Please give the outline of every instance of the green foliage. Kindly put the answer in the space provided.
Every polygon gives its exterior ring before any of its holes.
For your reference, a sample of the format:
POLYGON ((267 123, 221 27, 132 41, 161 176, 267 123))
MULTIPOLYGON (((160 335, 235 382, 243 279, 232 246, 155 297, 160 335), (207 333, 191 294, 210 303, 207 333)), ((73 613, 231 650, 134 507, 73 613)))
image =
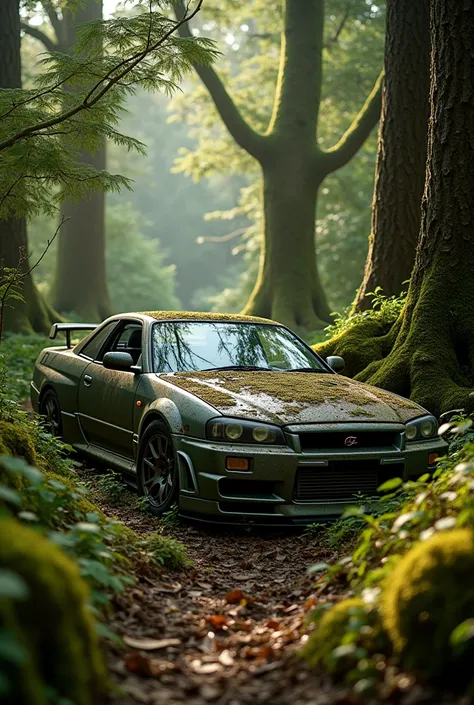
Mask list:
POLYGON ((153 533, 146 537, 141 544, 148 555, 151 557, 152 561, 161 567, 165 567, 176 570, 181 570, 192 565, 188 557, 183 544, 176 540, 171 538, 162 536, 156 533, 153 533))
POLYGON ((405 291, 398 296, 385 296, 381 287, 377 287, 374 292, 367 293, 367 297, 372 297, 372 309, 362 312, 352 312, 351 307, 346 308, 342 313, 336 313, 334 323, 326 328, 327 338, 329 339, 340 334, 349 329, 366 322, 367 320, 374 321, 383 328, 389 326, 395 322, 404 308, 406 302, 407 292, 405 291))
MULTIPOLYGON (((241 175, 245 180, 234 208, 216 210, 209 216, 222 220, 223 233, 244 229, 241 238, 232 241, 234 254, 245 254, 245 272, 238 261, 231 276, 222 278, 221 292, 202 291, 212 307, 235 311, 241 309, 255 281, 261 243, 262 219, 260 172, 247 153, 240 149, 225 129, 205 89, 196 81, 196 89, 192 97, 194 110, 189 112, 186 100, 179 95, 174 98, 175 119, 186 120, 193 138, 197 138, 197 147, 187 146, 179 152, 176 169, 197 179, 216 175, 241 175)), ((207 2, 202 15, 203 25, 196 28, 209 34, 218 42, 223 54, 217 68, 228 90, 243 116, 257 131, 266 132, 272 114, 279 60, 282 23, 282 3, 241 2, 230 5, 222 0, 207 2)), ((383 63, 384 25, 384 3, 371 5, 361 0, 352 3, 339 34, 338 30, 348 8, 344 2, 338 0, 326 6, 323 61, 323 87, 317 140, 322 149, 326 149, 335 144, 348 127, 371 89, 383 63)), ((329 293, 332 306, 338 309, 349 304, 361 279, 367 248, 367 237, 370 227, 370 203, 372 197, 376 139, 374 134, 352 162, 324 182, 319 195, 316 229, 321 278, 329 293)))
MULTIPOLYGON (((204 38, 182 38, 173 34, 177 24, 165 14, 171 3, 162 0, 138 1, 132 14, 104 21, 88 23, 77 28, 78 41, 73 56, 53 51, 40 60, 41 71, 29 89, 3 89, 0 93, 0 150, 2 154, 2 170, 0 176, 0 217, 33 215, 43 212, 53 215, 59 202, 70 197, 79 199, 96 190, 116 191, 130 183, 123 177, 94 169, 91 165, 77 161, 78 151, 85 150, 94 153, 107 139, 130 150, 143 151, 143 145, 137 140, 123 135, 117 129, 123 101, 139 87, 171 94, 176 90, 184 75, 191 70, 195 62, 207 65, 217 56, 212 43, 204 38)), ((190 13, 200 7, 195 2, 190 13)))
POLYGON ((50 342, 45 336, 34 334, 27 335, 23 334, 14 334, 6 333, 2 341, 1 350, 1 356, 8 370, 8 374, 4 379, 4 391, 13 399, 20 401, 26 400, 29 396, 31 379, 35 360, 43 348, 50 342))
POLYGON ((474 615, 474 587, 471 582, 474 569, 474 538, 471 530, 463 528, 439 533, 416 545, 402 558, 390 576, 390 587, 385 589, 381 607, 385 627, 406 668, 419 669, 432 678, 442 679, 447 675, 469 681, 473 678, 470 667, 474 652, 474 641, 469 631, 465 634, 459 631, 453 636, 453 632, 474 615))
MULTIPOLYGON (((403 482, 395 479, 385 483, 386 511, 377 515, 368 514, 361 505, 346 513, 349 520, 363 523, 356 546, 350 555, 331 565, 322 564, 315 567, 313 572, 320 572, 318 583, 322 591, 334 585, 348 587, 377 613, 377 624, 384 623, 398 658, 398 667, 420 668, 425 678, 432 678, 445 672, 442 668, 456 665, 462 672, 464 655, 469 651, 472 660, 470 619, 474 610, 471 581, 473 548, 471 535, 474 529, 474 501, 472 491, 474 479, 474 446, 470 436, 471 420, 457 416, 457 421, 440 429, 453 439, 450 455, 440 461, 431 479, 427 474, 416 481, 403 482)), ((360 681, 368 681, 357 687, 372 687, 383 680, 386 673, 384 662, 391 656, 392 648, 387 645, 377 652, 372 650, 363 660, 373 672, 370 678, 360 674, 360 681)))
POLYGON ((368 690, 376 671, 376 663, 369 661, 368 656, 383 649, 387 650, 388 640, 381 627, 379 613, 357 596, 317 610, 311 618, 316 624, 303 650, 303 654, 312 666, 323 666, 333 675, 344 675, 347 681, 358 683, 358 691, 368 690))
POLYGON ((52 691, 58 700, 62 698, 77 705, 91 705, 105 686, 105 671, 92 618, 87 606, 88 592, 76 566, 64 553, 37 532, 13 519, 1 519, 0 524, 0 567, 3 572, 3 593, 0 597, 0 641, 0 690, 3 702, 9 705, 29 705, 49 702, 49 698, 44 695, 47 690, 52 691), (15 591, 5 595, 5 572, 10 571, 10 587, 12 587, 12 575, 16 583, 15 591))

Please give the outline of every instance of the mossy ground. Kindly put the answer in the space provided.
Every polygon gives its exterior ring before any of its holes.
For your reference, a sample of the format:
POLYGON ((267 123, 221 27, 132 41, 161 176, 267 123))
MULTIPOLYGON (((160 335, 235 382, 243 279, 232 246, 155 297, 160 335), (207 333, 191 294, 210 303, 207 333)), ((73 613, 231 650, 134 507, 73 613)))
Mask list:
POLYGON ((10 680, 7 700, 16 705, 29 705, 29 692, 38 690, 39 695, 47 688, 52 689, 58 698, 68 699, 76 705, 92 705, 100 692, 105 690, 105 670, 94 623, 88 605, 88 589, 80 576, 77 565, 57 547, 36 531, 13 519, 2 519, 0 523, 0 568, 14 572, 24 582, 27 592, 27 597, 7 602, 2 600, 3 608, 0 612, 0 628, 12 630, 25 650, 24 662, 14 678, 10 680))

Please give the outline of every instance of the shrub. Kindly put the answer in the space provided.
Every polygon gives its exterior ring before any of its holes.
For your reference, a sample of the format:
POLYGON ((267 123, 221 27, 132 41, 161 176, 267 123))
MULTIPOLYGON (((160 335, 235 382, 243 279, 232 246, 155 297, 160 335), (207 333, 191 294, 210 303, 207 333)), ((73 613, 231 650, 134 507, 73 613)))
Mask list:
POLYGON ((368 661, 367 656, 387 646, 387 638, 383 631, 377 611, 358 597, 342 600, 328 609, 321 615, 320 610, 313 617, 317 622, 317 626, 310 636, 304 649, 303 654, 312 666, 322 665, 331 673, 337 675, 350 673, 352 679, 358 681, 363 678, 366 682, 375 668, 375 664, 368 661))
MULTIPOLYGON (((474 658, 474 641, 469 639, 459 648, 452 640, 453 631, 467 620, 474 617, 474 587, 472 579, 474 572, 474 536, 469 529, 456 529, 439 533, 413 547, 400 561, 391 574, 384 591, 381 605, 384 624, 396 650, 401 653, 402 663, 408 668, 420 669, 430 677, 439 677, 453 670, 454 665, 461 673, 474 658)), ((468 667, 465 673, 473 678, 468 667)))
POLYGON ((12 519, 0 520, 0 569, 18 577, 27 590, 17 599, 3 598, 0 602, 0 629, 15 639, 19 646, 19 659, 2 664, 2 674, 7 682, 7 697, 5 701, 19 705, 45 702, 41 693, 51 689, 58 699, 63 698, 77 705, 91 705, 104 685, 105 673, 92 617, 87 607, 88 592, 85 583, 81 580, 77 566, 58 548, 37 532, 12 519))

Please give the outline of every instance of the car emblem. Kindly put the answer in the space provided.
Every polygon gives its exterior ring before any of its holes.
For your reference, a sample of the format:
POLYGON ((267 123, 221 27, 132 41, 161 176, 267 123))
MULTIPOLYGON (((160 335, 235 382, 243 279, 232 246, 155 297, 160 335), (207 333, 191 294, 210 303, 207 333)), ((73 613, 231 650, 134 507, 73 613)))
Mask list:
POLYGON ((357 445, 358 443, 357 437, 353 436, 349 436, 345 438, 344 443, 345 446, 350 447, 357 445))

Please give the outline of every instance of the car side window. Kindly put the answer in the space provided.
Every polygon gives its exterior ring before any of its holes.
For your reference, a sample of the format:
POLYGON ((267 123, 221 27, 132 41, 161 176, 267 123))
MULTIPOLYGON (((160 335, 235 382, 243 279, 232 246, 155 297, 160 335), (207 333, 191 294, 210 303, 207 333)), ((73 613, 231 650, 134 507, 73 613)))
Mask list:
POLYGON ((119 327, 118 331, 110 340, 108 345, 101 350, 99 360, 102 359, 106 352, 116 351, 119 352, 126 352, 130 354, 136 365, 142 352, 142 324, 135 322, 129 322, 119 327))
POLYGON ((112 321, 99 330, 97 333, 79 353, 93 360, 97 359, 97 357, 104 343, 117 323, 117 321, 112 321))

